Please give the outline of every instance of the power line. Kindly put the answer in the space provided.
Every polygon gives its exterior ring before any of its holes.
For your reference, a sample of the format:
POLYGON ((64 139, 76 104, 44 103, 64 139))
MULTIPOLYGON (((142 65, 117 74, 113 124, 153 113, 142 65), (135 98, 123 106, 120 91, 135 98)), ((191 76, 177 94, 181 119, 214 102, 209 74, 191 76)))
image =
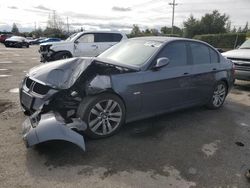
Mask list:
POLYGON ((168 4, 171 5, 173 9, 172 14, 172 29, 171 34, 174 34, 174 18, 175 10, 175 6, 179 5, 177 4, 179 3, 175 3, 175 0, 172 1, 174 2, 168 4))

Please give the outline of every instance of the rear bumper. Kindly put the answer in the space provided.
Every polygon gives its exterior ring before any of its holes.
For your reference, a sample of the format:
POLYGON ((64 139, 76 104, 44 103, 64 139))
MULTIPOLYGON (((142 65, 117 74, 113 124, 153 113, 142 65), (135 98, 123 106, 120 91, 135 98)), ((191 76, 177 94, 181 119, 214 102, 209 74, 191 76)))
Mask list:
POLYGON ((27 147, 31 147, 40 143, 53 140, 61 140, 70 142, 75 144, 85 151, 85 144, 83 136, 76 132, 71 129, 85 130, 87 127, 85 123, 79 119, 78 118, 72 119, 72 123, 65 123, 65 122, 61 116, 55 115, 55 113, 51 112, 50 113, 39 115, 39 113, 33 115, 25 120, 22 125, 23 131, 22 133, 24 142, 27 147))
POLYGON ((239 80, 243 80, 250 81, 250 71, 238 70, 236 70, 235 73, 235 78, 239 80))

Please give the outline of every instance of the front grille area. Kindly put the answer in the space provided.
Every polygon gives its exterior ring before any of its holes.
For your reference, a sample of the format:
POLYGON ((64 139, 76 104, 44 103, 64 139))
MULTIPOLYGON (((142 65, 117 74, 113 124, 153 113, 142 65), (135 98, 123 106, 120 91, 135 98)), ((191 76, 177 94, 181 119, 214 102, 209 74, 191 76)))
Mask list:
POLYGON ((41 95, 43 95, 47 94, 50 88, 49 87, 36 82, 33 87, 33 92, 37 93, 41 95))
POLYGON ((25 84, 28 89, 30 89, 31 85, 33 81, 31 79, 27 78, 25 84))
POLYGON ((47 86, 34 81, 35 80, 29 79, 31 78, 26 78, 25 84, 28 89, 35 93, 40 94, 38 95, 43 95, 47 94, 50 89, 51 88, 47 86))
POLYGON ((250 71, 250 64, 247 66, 243 65, 239 65, 235 64, 235 69, 237 70, 250 71))
POLYGON ((250 71, 250 59, 233 58, 227 58, 231 60, 232 60, 233 64, 234 63, 236 71, 237 70, 250 71))

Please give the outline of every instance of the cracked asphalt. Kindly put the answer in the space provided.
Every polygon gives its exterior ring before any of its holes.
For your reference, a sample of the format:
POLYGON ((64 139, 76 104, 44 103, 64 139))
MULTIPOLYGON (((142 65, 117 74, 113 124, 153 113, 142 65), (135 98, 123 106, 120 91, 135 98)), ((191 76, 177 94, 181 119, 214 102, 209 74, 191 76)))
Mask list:
POLYGON ((203 107, 197 107, 180 111, 125 125, 117 135, 106 139, 98 140, 86 140, 87 151, 83 152, 75 145, 65 142, 52 142, 28 149, 24 145, 21 136, 21 125, 25 118, 21 111, 17 91, 18 85, 28 69, 39 64, 38 46, 32 46, 27 49, 6 48, 0 43, 0 187, 6 188, 15 187, 21 188, 38 187, 156 187, 233 187, 245 188, 250 187, 250 182, 245 177, 245 173, 250 167, 250 82, 237 81, 235 86, 225 101, 224 107, 218 110, 209 110, 203 107))

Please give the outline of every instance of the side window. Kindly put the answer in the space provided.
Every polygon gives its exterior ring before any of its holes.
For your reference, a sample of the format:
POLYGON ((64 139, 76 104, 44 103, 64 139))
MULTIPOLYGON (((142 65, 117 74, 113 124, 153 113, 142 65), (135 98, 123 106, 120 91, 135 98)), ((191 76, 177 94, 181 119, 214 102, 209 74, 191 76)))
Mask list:
POLYGON ((95 36, 95 42, 119 42, 121 40, 122 36, 120 34, 116 33, 96 33, 95 36))
POLYGON ((81 43, 93 43, 94 41, 94 35, 92 34, 85 34, 83 35, 79 38, 76 40, 79 41, 81 43))
POLYGON ((210 54, 209 49, 206 45, 196 42, 192 42, 194 43, 190 43, 192 57, 193 59, 193 63, 194 65, 199 64, 210 64, 210 54))
POLYGON ((113 38, 112 42, 120 42, 122 38, 122 35, 117 33, 113 33, 115 34, 112 34, 112 40, 113 38))
POLYGON ((219 63, 219 54, 218 56, 217 51, 216 53, 213 49, 209 48, 210 55, 211 63, 219 63))
POLYGON ((163 50, 159 53, 158 58, 163 57, 167 57, 170 61, 169 65, 166 67, 173 67, 187 65, 187 52, 186 43, 184 42, 174 42, 166 45, 163 50))
POLYGON ((108 33, 96 33, 95 36, 95 42, 111 42, 112 40, 112 35, 108 33))

